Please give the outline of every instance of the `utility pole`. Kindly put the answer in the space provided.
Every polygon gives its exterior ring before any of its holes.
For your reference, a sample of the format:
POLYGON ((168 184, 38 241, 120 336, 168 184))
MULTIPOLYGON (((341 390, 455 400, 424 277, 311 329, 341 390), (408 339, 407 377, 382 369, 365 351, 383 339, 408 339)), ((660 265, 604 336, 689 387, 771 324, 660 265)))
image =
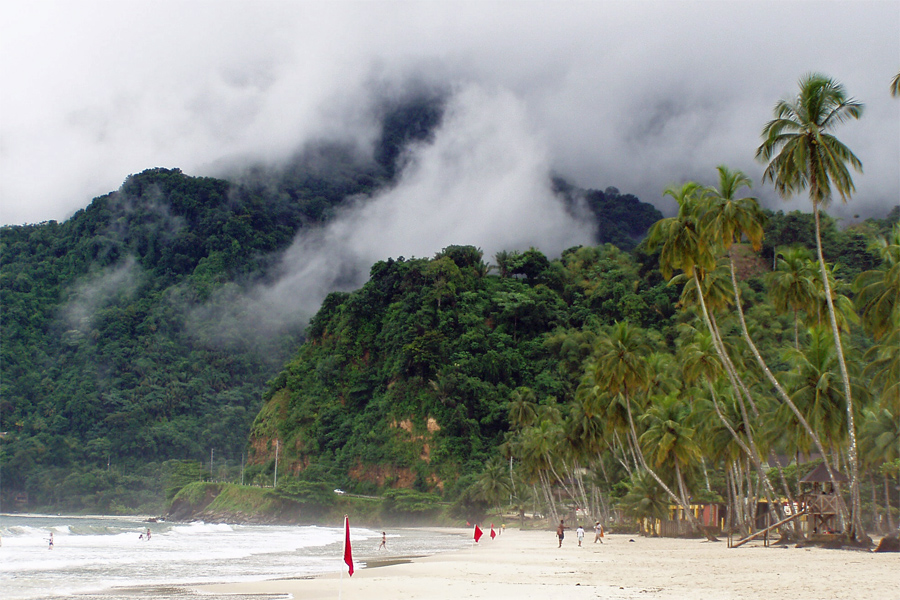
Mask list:
POLYGON ((210 455, 210 481, 214 480, 213 479, 213 468, 214 454, 214 450, 215 449, 211 448, 210 455))
POLYGON ((244 454, 242 451, 241 458, 241 469, 240 474, 241 472, 241 477, 240 482, 243 487, 244 483, 244 454))

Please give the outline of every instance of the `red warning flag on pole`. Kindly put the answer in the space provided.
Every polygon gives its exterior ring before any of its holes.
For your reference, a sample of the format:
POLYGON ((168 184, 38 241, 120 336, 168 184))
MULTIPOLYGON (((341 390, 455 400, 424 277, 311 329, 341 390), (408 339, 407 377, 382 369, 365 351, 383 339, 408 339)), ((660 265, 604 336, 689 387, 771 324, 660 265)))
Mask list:
POLYGON ((477 524, 475 525, 474 534, 474 539, 476 543, 479 542, 479 541, 483 534, 483 532, 477 524))
POLYGON ((349 571, 349 575, 352 576, 354 572, 351 544, 350 541, 349 518, 345 514, 345 535, 344 544, 343 561, 347 564, 349 571))
POLYGON ((493 522, 491 525, 490 536, 492 540, 496 537, 497 534, 496 533, 494 529, 493 522))

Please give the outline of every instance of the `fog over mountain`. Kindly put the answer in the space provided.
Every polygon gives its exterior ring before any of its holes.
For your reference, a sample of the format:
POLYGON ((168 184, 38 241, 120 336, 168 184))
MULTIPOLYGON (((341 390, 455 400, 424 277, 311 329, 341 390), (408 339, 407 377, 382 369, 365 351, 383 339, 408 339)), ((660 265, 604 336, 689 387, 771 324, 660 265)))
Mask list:
MULTIPOLYGON (((850 94, 867 105, 863 120, 842 125, 838 133, 865 164, 851 206, 831 209, 840 216, 883 214, 900 199, 900 101, 889 96, 888 83, 900 68, 900 2, 469 2, 332 3, 318 2, 15 2, 0 7, 0 222, 10 224, 65 218, 96 196, 117 188, 126 175, 156 166, 179 167, 189 174, 228 176, 228 167, 260 161, 277 163, 313 139, 349 139, 368 149, 377 134, 378 102, 414 84, 446 88, 461 117, 447 119, 433 144, 414 150, 399 187, 349 218, 381 223, 380 256, 423 253, 463 219, 467 233, 448 241, 501 247, 526 211, 550 228, 540 240, 560 239, 553 229, 562 226, 546 180, 555 172, 583 187, 615 186, 671 212, 662 188, 692 178, 712 183, 717 163, 746 170, 756 182, 755 192, 770 208, 807 208, 805 197, 786 203, 760 182, 762 167, 752 158, 775 101, 796 93, 796 81, 807 71, 820 71, 844 83, 850 94), (415 227, 419 213, 431 216, 426 227, 415 227), (391 217, 400 211, 411 220, 400 225, 391 217), (509 211, 511 197, 526 203, 509 211)), ((328 234, 363 255, 374 241, 334 229, 328 234)), ((576 243, 582 233, 566 233, 576 243)))

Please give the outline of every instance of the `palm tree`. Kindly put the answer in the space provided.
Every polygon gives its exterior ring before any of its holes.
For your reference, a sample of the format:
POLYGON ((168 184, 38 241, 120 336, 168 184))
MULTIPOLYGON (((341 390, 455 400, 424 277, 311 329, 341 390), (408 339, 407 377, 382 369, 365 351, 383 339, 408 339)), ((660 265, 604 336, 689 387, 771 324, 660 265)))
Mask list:
POLYGON ((506 466, 504 461, 498 457, 494 457, 485 464, 484 469, 478 477, 476 481, 477 497, 482 500, 495 507, 498 513, 501 514, 501 503, 505 500, 509 499, 512 489, 509 479, 506 472, 506 466))
POLYGON ((761 246, 765 217, 759 206, 756 198, 750 197, 736 198, 738 192, 744 187, 753 187, 750 178, 740 170, 733 171, 723 164, 717 167, 719 177, 719 187, 708 189, 706 210, 704 217, 704 226, 710 230, 713 237, 723 246, 726 251, 730 251, 733 244, 738 243, 745 237, 750 241, 754 249, 758 251, 761 246))
POLYGON ((799 349, 799 313, 809 311, 816 299, 817 292, 815 283, 816 273, 810 252, 805 248, 798 246, 783 249, 779 252, 775 269, 767 275, 769 294, 770 301, 778 312, 783 313, 790 311, 793 315, 795 348, 799 349))
POLYGON ((787 197, 807 189, 813 206, 817 253, 845 394, 848 420, 851 503, 851 524, 849 535, 850 539, 865 538, 860 512, 858 457, 850 379, 846 365, 821 244, 820 207, 827 207, 835 191, 845 203, 855 189, 849 167, 861 172, 862 164, 853 152, 829 132, 837 125, 847 120, 861 118, 864 105, 848 97, 842 85, 820 74, 812 73, 799 81, 800 91, 795 99, 778 101, 774 110, 775 118, 766 124, 762 133, 764 140, 756 152, 757 159, 768 162, 763 180, 772 181, 780 195, 787 197))
POLYGON ((641 524, 642 532, 644 520, 653 518, 664 519, 668 517, 668 504, 663 491, 656 480, 645 470, 635 471, 626 485, 628 492, 621 499, 620 506, 627 515, 638 520, 641 524))
POLYGON ((514 428, 519 429, 532 425, 535 421, 537 417, 537 405, 534 392, 528 387, 523 386, 518 388, 511 394, 509 402, 508 415, 510 423, 514 428))
POLYGON ((872 246, 882 258, 882 265, 877 269, 867 271, 859 275, 854 283, 854 288, 857 293, 856 302, 867 328, 876 340, 896 330, 900 321, 900 224, 895 224, 888 238, 880 238, 872 246))
MULTIPOLYGON (((866 417, 862 429, 862 451, 864 456, 873 467, 894 461, 900 460, 900 414, 887 408, 876 411, 866 411, 866 417)), ((883 470, 885 501, 887 512, 888 530, 893 531, 894 527, 892 518, 887 470, 883 470)))
POLYGON ((863 323, 877 343, 868 350, 865 357, 867 363, 866 374, 870 376, 874 388, 882 391, 882 403, 900 414, 900 329, 897 325, 900 321, 900 224, 895 224, 889 236, 876 241, 873 246, 882 258, 882 265, 877 269, 867 271, 859 275, 854 283, 854 288, 857 292, 856 303, 862 314, 863 323))
POLYGON ((809 423, 823 437, 828 450, 836 451, 842 446, 846 436, 846 414, 843 409, 845 402, 842 386, 840 386, 835 347, 830 334, 824 327, 814 326, 809 329, 807 346, 801 350, 790 349, 785 352, 785 360, 793 368, 784 375, 793 401, 800 409, 809 423))
POLYGON ((892 80, 891 85, 891 95, 894 97, 900 97, 900 71, 892 80))
POLYGON ((690 499, 684 479, 684 472, 700 461, 700 448, 694 440, 695 430, 686 425, 691 409, 674 394, 658 398, 641 418, 648 426, 645 432, 641 435, 640 442, 647 452, 656 469, 667 465, 673 468, 681 499, 681 505, 690 511, 690 499))
POLYGON ((657 482, 676 504, 681 504, 693 527, 699 525, 690 510, 689 505, 684 505, 682 498, 675 494, 649 465, 642 450, 636 426, 633 405, 647 388, 650 378, 646 356, 651 352, 641 329, 633 326, 626 322, 618 322, 608 328, 597 340, 596 360, 593 365, 594 371, 593 375, 595 386, 613 396, 621 396, 625 405, 633 450, 640 464, 657 482))

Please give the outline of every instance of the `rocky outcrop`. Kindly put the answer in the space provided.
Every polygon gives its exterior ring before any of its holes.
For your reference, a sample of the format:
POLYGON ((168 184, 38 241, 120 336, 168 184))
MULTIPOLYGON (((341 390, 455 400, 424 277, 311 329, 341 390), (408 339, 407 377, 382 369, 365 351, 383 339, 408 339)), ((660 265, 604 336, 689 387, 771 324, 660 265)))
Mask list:
POLYGON ((900 537, 893 535, 882 538, 875 550, 875 552, 900 552, 900 537))

